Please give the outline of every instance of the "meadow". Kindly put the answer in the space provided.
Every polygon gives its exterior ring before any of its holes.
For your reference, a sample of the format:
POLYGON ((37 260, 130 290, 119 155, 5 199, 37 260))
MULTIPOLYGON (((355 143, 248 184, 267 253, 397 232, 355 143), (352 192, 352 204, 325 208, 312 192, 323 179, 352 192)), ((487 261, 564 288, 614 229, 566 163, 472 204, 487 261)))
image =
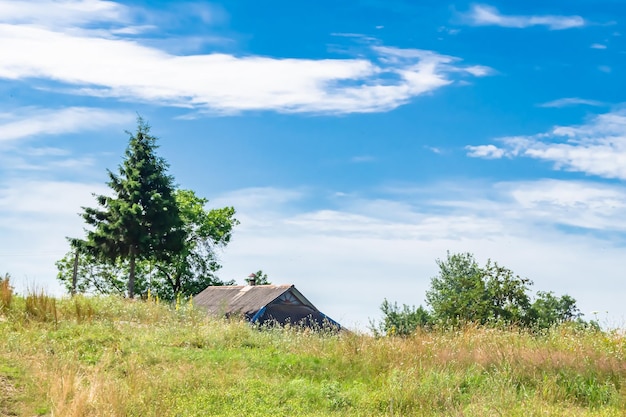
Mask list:
POLYGON ((22 297, 12 293, 7 279, 0 287, 0 416, 15 416, 419 416, 626 416, 626 342, 621 331, 582 330, 565 324, 540 333, 517 329, 492 329, 470 326, 459 329, 420 330, 409 337, 375 337, 355 332, 314 332, 296 328, 259 330, 241 321, 210 318, 187 302, 172 305, 150 301, 131 301, 116 297, 81 297, 55 299, 40 291, 22 297))

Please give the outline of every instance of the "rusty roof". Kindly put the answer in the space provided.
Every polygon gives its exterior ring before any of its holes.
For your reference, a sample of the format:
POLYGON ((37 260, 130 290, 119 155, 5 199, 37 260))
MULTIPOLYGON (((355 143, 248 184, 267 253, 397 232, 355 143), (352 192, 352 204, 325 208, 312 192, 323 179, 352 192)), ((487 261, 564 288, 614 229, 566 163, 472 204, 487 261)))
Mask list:
POLYGON ((255 312, 267 305, 286 292, 291 290, 293 294, 305 304, 317 310, 293 285, 247 285, 245 286, 210 286, 194 297, 193 301, 195 305, 205 309, 210 313, 216 315, 249 314, 255 312))

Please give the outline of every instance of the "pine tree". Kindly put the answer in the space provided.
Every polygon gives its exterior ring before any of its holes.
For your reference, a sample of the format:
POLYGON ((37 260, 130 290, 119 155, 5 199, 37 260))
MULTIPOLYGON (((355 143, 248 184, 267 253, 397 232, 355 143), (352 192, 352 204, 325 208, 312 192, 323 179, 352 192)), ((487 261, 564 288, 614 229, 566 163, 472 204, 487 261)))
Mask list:
POLYGON ((87 237, 84 247, 95 256, 112 261, 121 260, 129 260, 128 297, 133 299, 135 292, 135 272, 137 260, 150 259, 157 261, 166 261, 183 248, 185 235, 181 218, 174 195, 173 178, 167 174, 168 165, 164 159, 156 155, 156 138, 149 134, 150 127, 139 116, 136 134, 131 134, 124 160, 118 168, 118 175, 107 169, 110 180, 106 183, 113 192, 113 196, 100 195, 96 196, 98 208, 83 207, 83 219, 94 228, 87 232, 87 237))

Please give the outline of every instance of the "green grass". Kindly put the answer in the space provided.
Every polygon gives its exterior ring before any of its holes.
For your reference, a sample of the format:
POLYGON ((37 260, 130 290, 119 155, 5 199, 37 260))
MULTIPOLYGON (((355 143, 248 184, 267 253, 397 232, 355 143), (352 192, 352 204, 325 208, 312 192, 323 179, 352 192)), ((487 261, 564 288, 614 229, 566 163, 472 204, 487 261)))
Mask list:
POLYGON ((257 330, 242 322, 212 319, 184 304, 178 310, 167 305, 108 297, 98 298, 50 299, 41 293, 26 298, 13 296, 9 305, 0 312, 0 416, 271 416, 626 416, 626 342, 619 332, 582 331, 564 326, 539 335, 517 330, 493 330, 470 327, 456 331, 419 332, 408 338, 375 338, 358 333, 322 334, 294 329, 257 330))

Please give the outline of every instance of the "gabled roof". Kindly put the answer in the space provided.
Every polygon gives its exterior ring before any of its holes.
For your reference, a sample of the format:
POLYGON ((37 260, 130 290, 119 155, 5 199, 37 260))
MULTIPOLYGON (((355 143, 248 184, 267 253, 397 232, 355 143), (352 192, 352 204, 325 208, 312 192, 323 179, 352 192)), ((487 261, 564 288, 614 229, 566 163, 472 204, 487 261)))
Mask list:
POLYGON ((210 314, 219 315, 225 315, 240 314, 251 315, 272 302, 285 293, 289 291, 301 302, 315 310, 317 310, 313 304, 309 301, 292 285, 248 285, 246 286, 210 286, 193 298, 194 304, 207 310, 210 314))

